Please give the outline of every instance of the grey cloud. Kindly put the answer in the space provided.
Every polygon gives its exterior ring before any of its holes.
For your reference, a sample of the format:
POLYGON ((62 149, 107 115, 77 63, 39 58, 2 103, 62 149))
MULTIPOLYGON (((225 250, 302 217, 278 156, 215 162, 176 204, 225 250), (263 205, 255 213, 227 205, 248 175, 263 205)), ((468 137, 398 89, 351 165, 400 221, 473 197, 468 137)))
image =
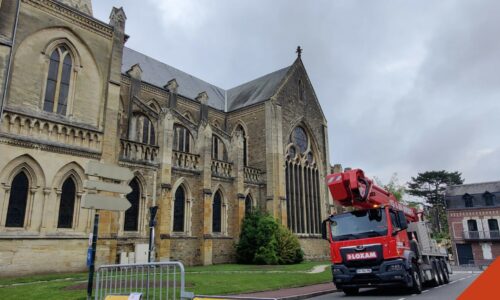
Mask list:
POLYGON ((291 64, 295 58, 294 48, 300 44, 304 49, 303 59, 329 123, 331 161, 335 163, 364 168, 372 176, 387 180, 396 171, 403 183, 420 171, 442 168, 461 171, 468 182, 500 179, 493 170, 500 168, 500 141, 498 131, 500 120, 497 116, 500 111, 500 41, 497 37, 500 20, 496 15, 500 8, 499 1, 451 1, 291 1, 287 0, 269 1, 191 1, 199 11, 180 11, 186 18, 199 15, 199 22, 194 25, 164 19, 168 15, 156 6, 160 1, 94 1, 95 15, 106 21, 112 5, 123 6, 127 14, 127 33, 131 35, 128 46, 219 86, 229 88, 291 64))

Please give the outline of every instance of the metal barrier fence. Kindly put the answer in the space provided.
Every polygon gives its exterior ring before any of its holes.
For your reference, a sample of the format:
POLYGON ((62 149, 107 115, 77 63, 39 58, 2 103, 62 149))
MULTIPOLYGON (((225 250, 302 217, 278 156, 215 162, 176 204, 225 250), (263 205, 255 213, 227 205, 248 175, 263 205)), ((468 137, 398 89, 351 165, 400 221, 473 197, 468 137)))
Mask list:
POLYGON ((143 300, 156 299, 160 300, 189 299, 193 298, 193 294, 185 291, 185 273, 183 263, 171 261, 166 262, 138 264, 104 265, 99 267, 97 271, 95 294, 95 300, 102 300, 111 295, 128 295, 132 293, 141 293, 143 300))

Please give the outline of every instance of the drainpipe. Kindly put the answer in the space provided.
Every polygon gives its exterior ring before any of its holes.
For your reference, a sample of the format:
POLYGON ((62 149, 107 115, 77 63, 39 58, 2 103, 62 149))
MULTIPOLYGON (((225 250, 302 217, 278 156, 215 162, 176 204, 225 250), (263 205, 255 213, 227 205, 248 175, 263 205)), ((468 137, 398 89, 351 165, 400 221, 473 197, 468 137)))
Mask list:
POLYGON ((18 0, 17 2, 15 23, 12 34, 12 40, 11 49, 9 55, 6 72, 2 96, 0 103, 1 103, 0 108, 0 123, 1 125, 6 98, 7 93, 7 89, 9 82, 12 64, 13 49, 14 49, 17 31, 19 15, 20 7, 21 0, 18 0))

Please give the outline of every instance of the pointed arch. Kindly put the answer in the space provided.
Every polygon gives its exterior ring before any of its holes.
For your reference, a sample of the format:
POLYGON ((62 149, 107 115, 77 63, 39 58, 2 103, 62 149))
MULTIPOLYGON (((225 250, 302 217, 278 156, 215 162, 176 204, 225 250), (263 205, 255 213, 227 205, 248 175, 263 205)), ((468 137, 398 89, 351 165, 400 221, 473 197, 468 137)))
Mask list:
POLYGON ((84 191, 83 185, 83 181, 87 178, 83 167, 75 161, 73 161, 60 168, 57 172, 52 183, 52 188, 56 191, 55 204, 54 204, 57 209, 54 222, 57 224, 57 228, 75 228, 78 222, 80 214, 80 203, 81 197, 84 191))
POLYGON ((241 135, 243 139, 243 164, 244 166, 248 166, 248 136, 247 132, 248 132, 246 125, 240 119, 236 124, 233 130, 232 136, 233 134, 233 136, 239 132, 241 135))
POLYGON ((226 195, 227 195, 222 185, 218 183, 212 193, 212 233, 224 235, 227 234, 227 215, 228 207, 226 195))
POLYGON ((26 215, 26 211, 28 204, 30 184, 25 168, 19 170, 12 180, 6 218, 5 227, 24 227, 25 223, 26 215))
POLYGON ((172 231, 175 235, 181 233, 190 235, 191 231, 191 221, 192 192, 188 181, 183 177, 182 177, 176 181, 172 188, 173 193, 172 204, 172 218, 171 216, 172 231))
POLYGON ((76 180, 74 175, 69 175, 62 184, 61 189, 59 204, 57 228, 73 228, 75 224, 74 220, 75 214, 75 208, 77 193, 77 189, 76 180))
POLYGON ((149 117, 145 114, 141 112, 133 112, 132 119, 129 138, 138 142, 145 144, 156 145, 157 141, 156 134, 155 122, 149 117))
POLYGON ((290 138, 292 135, 294 130, 298 127, 302 127, 307 135, 309 140, 309 149, 312 150, 314 155, 319 157, 320 153, 320 148, 313 131, 311 127, 308 122, 303 118, 305 117, 300 117, 295 120, 295 121, 291 123, 293 124, 289 129, 286 136, 287 138, 287 145, 288 147, 291 143, 290 138))
POLYGON ((173 150, 181 152, 190 153, 192 153, 194 148, 194 139, 192 134, 190 130, 185 126, 179 123, 174 123, 173 129, 174 133, 173 142, 173 150))
POLYGON ((218 189, 214 195, 213 194, 212 207, 212 232, 217 233, 222 233, 222 217, 223 203, 223 199, 222 192, 218 189))
POLYGON ((161 109, 161 107, 157 100, 153 98, 154 99, 152 99, 148 102, 148 106, 153 109, 156 113, 160 113, 161 109))
POLYGON ((31 188, 46 187, 46 182, 45 175, 40 165, 32 156, 28 154, 24 154, 17 157, 11 160, 3 169, 0 176, 0 183, 6 186, 9 186, 13 179, 17 174, 20 170, 24 170, 27 174, 30 185, 31 188))
POLYGON ((220 136, 216 134, 212 134, 212 159, 222 161, 227 161, 228 159, 227 147, 226 144, 220 136))
POLYGON ((61 189, 62 186, 67 177, 73 176, 76 186, 78 192, 83 192, 83 182, 87 177, 83 168, 80 164, 75 161, 68 163, 59 169, 54 177, 53 183, 52 184, 52 188, 57 189, 61 189))
POLYGON ((245 215, 248 215, 253 212, 254 208, 254 202, 253 198, 250 193, 245 196, 245 215))
POLYGON ((321 221, 321 201, 320 178, 321 171, 318 147, 313 132, 303 118, 299 118, 291 128, 288 133, 288 143, 286 147, 285 158, 285 174, 287 210, 287 217, 288 227, 294 232, 308 234, 320 234, 319 224, 321 221))
POLYGON ((76 77, 76 68, 80 66, 80 56, 77 51, 77 48, 66 38, 54 40, 48 44, 44 52, 47 55, 49 62, 47 73, 43 103, 43 110, 47 112, 56 113, 62 115, 66 115, 68 112, 68 107, 72 101, 72 95, 70 88, 72 87, 76 77))
POLYGON ((130 202, 131 206, 128 210, 125 211, 124 222, 124 231, 139 231, 139 219, 141 207, 142 198, 143 198, 144 189, 138 176, 139 175, 136 171, 134 178, 129 182, 129 186, 130 186, 132 190, 126 197, 129 202, 130 202))

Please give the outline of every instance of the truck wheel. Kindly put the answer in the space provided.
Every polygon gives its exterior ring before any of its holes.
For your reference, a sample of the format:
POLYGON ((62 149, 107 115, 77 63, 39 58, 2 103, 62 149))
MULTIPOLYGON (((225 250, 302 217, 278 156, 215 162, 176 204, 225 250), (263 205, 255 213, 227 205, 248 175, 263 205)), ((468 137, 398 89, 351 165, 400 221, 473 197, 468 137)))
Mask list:
POLYGON ((441 277, 438 266, 437 265, 435 261, 433 261, 432 264, 432 270, 433 278, 431 282, 431 285, 434 287, 439 286, 441 283, 441 277))
POLYGON ((411 292, 415 294, 421 294, 422 292, 422 282, 419 270, 416 264, 417 263, 412 263, 412 267, 410 271, 410 274, 412 278, 412 285, 411 292))
POLYGON ((359 288, 344 288, 343 291, 347 296, 353 296, 358 294, 359 292, 359 288))
POLYGON ((445 261, 440 261, 441 272, 443 281, 444 285, 445 284, 449 283, 449 275, 447 266, 445 261))

